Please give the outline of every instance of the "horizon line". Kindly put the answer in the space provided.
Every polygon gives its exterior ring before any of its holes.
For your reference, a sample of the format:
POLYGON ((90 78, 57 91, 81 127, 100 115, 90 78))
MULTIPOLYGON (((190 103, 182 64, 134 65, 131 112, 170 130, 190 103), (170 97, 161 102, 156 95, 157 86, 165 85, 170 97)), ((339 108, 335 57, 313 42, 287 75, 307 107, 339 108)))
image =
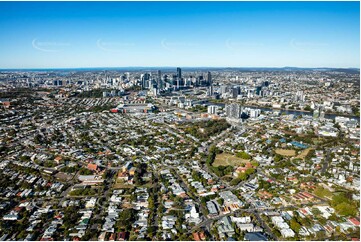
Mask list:
POLYGON ((60 69, 58 70, 65 69, 73 70, 80 69, 116 69, 133 68, 131 69, 140 68, 191 68, 195 69, 196 68, 203 68, 201 69, 208 68, 212 69, 217 68, 227 68, 248 69, 283 69, 287 68, 304 69, 355 69, 360 70, 360 67, 309 67, 287 66, 278 67, 270 66, 260 66, 262 67, 252 66, 245 67, 237 66, 123 66, 113 67, 107 66, 109 67, 41 67, 19 68, 0 68, 0 71, 9 70, 53 70, 60 69))

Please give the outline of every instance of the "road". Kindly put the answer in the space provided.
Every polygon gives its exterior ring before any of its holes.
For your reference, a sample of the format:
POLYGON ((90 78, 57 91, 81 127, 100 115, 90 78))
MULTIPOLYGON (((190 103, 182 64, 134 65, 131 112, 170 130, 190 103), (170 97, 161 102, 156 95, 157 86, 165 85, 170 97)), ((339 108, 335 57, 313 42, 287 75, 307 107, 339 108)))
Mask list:
POLYGON ((260 216, 258 211, 257 211, 253 212, 253 213, 261 225, 262 228, 264 228, 269 237, 273 240, 276 241, 278 240, 277 236, 275 236, 270 228, 263 220, 260 216))

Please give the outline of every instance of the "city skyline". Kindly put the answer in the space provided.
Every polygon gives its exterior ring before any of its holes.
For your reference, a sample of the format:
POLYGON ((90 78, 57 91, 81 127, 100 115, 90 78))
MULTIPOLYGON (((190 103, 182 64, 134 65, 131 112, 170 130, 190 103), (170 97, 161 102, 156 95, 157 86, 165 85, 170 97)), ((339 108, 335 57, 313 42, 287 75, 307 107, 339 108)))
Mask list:
POLYGON ((358 68, 360 63, 359 33, 359 2, 171 2, 61 2, 1 2, 0 7, 5 10, 0 19, 2 30, 0 37, 0 51, 3 57, 0 62, 0 69, 33 69, 125 67, 221 67, 269 67, 276 68, 289 66, 307 68, 358 68))

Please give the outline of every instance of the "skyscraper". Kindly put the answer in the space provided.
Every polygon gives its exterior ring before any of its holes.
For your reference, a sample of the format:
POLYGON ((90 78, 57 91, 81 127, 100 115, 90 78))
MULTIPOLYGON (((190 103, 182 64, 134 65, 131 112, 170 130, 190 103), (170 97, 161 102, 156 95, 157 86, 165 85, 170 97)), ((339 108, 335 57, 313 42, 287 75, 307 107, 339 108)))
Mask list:
POLYGON ((208 92, 209 96, 213 96, 214 93, 213 88, 211 73, 212 72, 208 72, 207 75, 207 82, 209 86, 209 90, 208 92))
POLYGON ((162 81, 161 70, 158 70, 157 83, 158 90, 159 89, 163 89, 163 82, 162 81))
POLYGON ((236 86, 232 88, 232 96, 233 98, 237 98, 237 97, 240 93, 240 87, 238 86, 236 86))
POLYGON ((145 73, 142 77, 141 75, 142 81, 142 88, 149 88, 150 73, 149 75, 149 73, 145 73))
POLYGON ((181 72, 181 68, 178 67, 177 70, 177 75, 178 79, 181 79, 182 77, 181 72))
POLYGON ((207 80, 209 85, 211 86, 212 85, 212 81, 211 72, 208 72, 207 75, 207 80))

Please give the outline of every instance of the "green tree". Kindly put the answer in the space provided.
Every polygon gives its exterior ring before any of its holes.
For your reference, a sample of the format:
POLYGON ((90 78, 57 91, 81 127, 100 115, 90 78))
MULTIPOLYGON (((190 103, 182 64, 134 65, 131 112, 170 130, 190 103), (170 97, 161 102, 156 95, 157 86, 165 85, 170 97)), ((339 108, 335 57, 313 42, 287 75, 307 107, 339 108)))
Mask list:
POLYGON ((240 184, 238 183, 242 181, 242 179, 240 178, 237 178, 233 179, 230 183, 231 186, 234 186, 240 184))
POLYGON ((312 108, 308 105, 303 109, 306 111, 312 111, 312 108))
POLYGON ((298 223, 295 218, 292 218, 290 221, 290 228, 296 232, 297 234, 301 228, 301 224, 298 223))
POLYGON ((243 151, 236 154, 236 156, 240 158, 248 160, 252 158, 249 154, 243 151))

